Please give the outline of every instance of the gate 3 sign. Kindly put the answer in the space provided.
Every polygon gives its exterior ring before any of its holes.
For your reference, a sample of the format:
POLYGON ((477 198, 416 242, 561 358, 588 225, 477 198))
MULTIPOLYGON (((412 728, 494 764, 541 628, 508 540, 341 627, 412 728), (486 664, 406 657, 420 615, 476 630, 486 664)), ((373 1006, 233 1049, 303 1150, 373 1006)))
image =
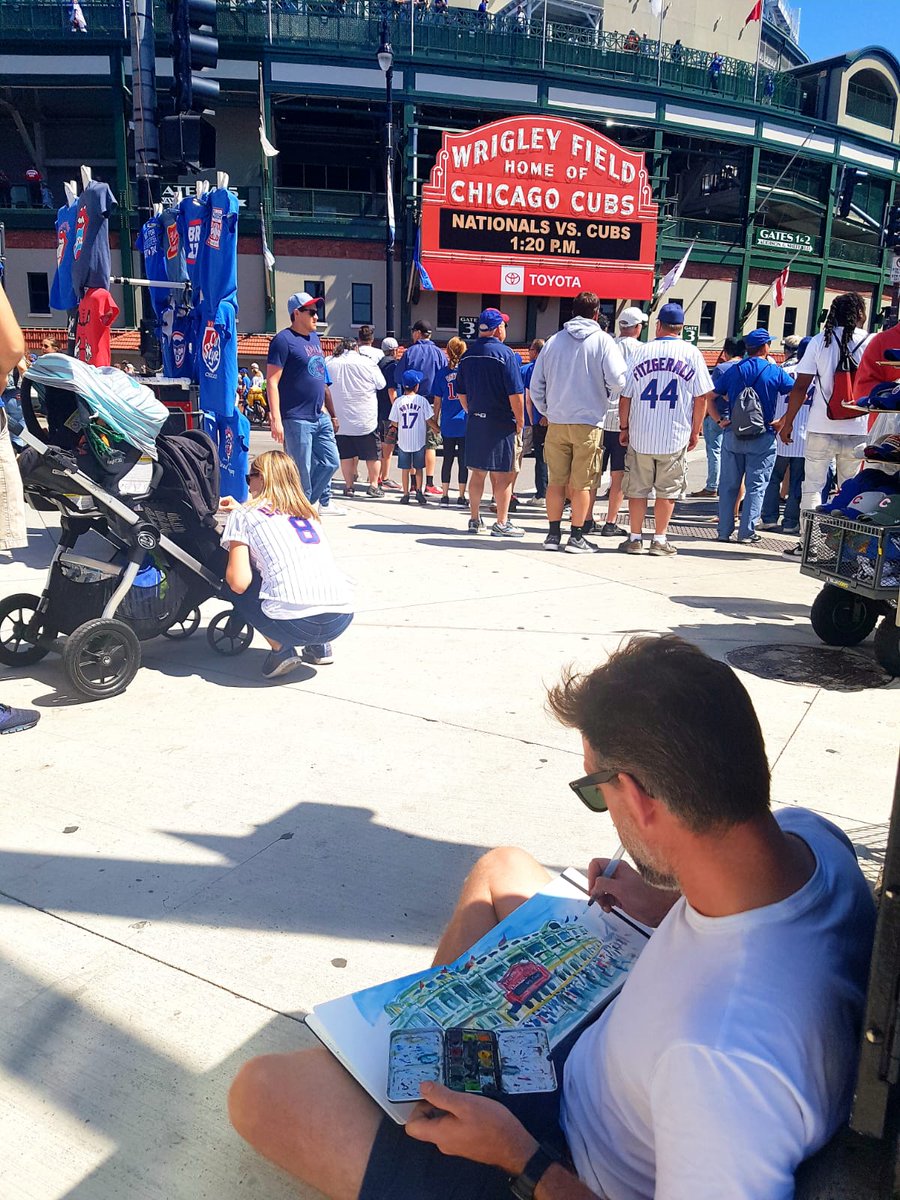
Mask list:
POLYGON ((420 259, 436 290, 475 293, 513 293, 529 295, 573 295, 585 289, 602 296, 643 300, 652 296, 658 218, 642 153, 626 150, 587 126, 565 119, 528 116, 501 120, 465 133, 445 133, 429 182, 423 189, 420 259))

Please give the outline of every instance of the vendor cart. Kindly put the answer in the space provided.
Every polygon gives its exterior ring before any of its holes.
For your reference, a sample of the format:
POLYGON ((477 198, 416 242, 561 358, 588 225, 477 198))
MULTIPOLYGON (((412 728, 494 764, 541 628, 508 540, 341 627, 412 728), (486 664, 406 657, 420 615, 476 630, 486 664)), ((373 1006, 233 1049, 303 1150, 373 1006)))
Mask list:
POLYGON ((898 595, 900 591, 900 525, 882 526, 829 513, 811 512, 803 524, 801 573, 822 580, 825 585, 812 605, 810 619, 817 636, 828 645, 849 646, 859 644, 877 627, 874 642, 875 655, 880 664, 893 675, 900 675, 900 628, 897 623, 898 595))

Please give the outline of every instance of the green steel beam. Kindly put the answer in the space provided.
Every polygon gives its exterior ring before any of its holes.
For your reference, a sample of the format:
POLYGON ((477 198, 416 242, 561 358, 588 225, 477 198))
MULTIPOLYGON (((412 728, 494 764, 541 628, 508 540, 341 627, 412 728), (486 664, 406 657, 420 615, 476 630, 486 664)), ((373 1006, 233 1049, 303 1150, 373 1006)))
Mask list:
MULTIPOLYGON (((118 224, 121 266, 121 272, 124 277, 134 277, 131 230, 132 201, 129 178, 127 136, 127 127, 125 115, 126 97, 123 56, 121 50, 114 50, 111 55, 111 71, 110 76, 116 160, 116 194, 119 201, 118 224)), ((125 325, 133 327, 137 324, 135 290, 131 285, 123 285, 123 318, 125 325)))
POLYGON ((758 142, 753 145, 751 153, 751 164, 747 202, 747 214, 743 252, 738 272, 738 283, 736 305, 732 329, 735 334, 739 334, 743 326, 743 314, 747 301, 747 295, 750 277, 753 239, 755 224, 753 217, 756 210, 760 155, 761 148, 758 142))
POLYGON ((825 305, 826 284, 830 268, 830 252, 834 212, 839 184, 840 163, 834 162, 831 167, 823 236, 823 260, 816 285, 815 300, 810 317, 810 332, 815 333, 818 328, 818 318, 825 305))

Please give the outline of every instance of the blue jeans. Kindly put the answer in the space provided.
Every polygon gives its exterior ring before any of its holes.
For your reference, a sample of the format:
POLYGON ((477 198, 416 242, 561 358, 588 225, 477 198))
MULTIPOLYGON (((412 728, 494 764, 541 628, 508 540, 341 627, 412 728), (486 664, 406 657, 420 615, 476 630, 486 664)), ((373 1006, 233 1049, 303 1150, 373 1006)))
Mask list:
POLYGON ((805 464, 803 458, 777 455, 770 480, 763 501, 761 516, 763 524, 773 524, 778 521, 779 515, 781 485, 785 475, 789 473, 789 491, 785 503, 783 521, 784 527, 795 528, 799 526, 800 504, 805 464))
POLYGON ((237 613, 258 632, 284 646, 305 646, 314 651, 322 650, 325 644, 337 638, 353 621, 353 613, 328 613, 302 618, 284 620, 268 617, 262 610, 259 594, 261 579, 254 571, 253 580, 245 593, 235 593, 226 587, 221 598, 232 603, 237 613))
POLYGON ((759 519, 765 493, 776 459, 776 436, 772 431, 751 439, 739 439, 727 428, 723 435, 719 495, 718 538, 727 539, 734 530, 734 511, 743 478, 746 490, 742 507, 738 536, 742 541, 752 534, 759 519))
POLYGON ((719 490, 721 446, 724 430, 713 420, 707 415, 704 419, 702 428, 707 460, 707 477, 705 487, 710 490, 719 490))
POLYGON ((315 504, 322 498, 339 466, 339 457, 332 422, 328 413, 323 411, 316 420, 283 417, 285 451, 292 456, 298 467, 304 492, 311 503, 315 504))

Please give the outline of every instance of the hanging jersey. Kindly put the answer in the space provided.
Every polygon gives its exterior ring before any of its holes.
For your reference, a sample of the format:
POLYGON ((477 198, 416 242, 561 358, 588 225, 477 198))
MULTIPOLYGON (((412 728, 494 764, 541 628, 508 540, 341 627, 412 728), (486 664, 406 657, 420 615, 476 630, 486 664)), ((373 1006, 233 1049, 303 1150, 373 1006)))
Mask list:
POLYGON ((235 308, 226 300, 217 309, 213 316, 204 320, 199 340, 198 364, 200 389, 200 406, 204 411, 228 417, 234 414, 238 375, 235 308))
POLYGON ((58 211, 56 222, 57 246, 57 265, 50 293, 50 308, 59 311, 68 311, 78 306, 78 297, 74 289, 72 278, 74 239, 77 218, 78 204, 77 200, 70 205, 61 207, 58 211))
POLYGON ((166 278, 174 283, 186 283, 189 279, 186 266, 184 246, 179 227, 179 212, 177 208, 169 208, 161 213, 158 219, 164 250, 166 269, 166 278))
POLYGON ((73 249, 72 282, 75 291, 80 297, 89 288, 108 289, 110 277, 110 256, 108 219, 117 206, 117 201, 106 183, 92 181, 84 191, 78 201, 73 249))
MULTIPOLYGON (((140 231, 134 247, 142 253, 146 278, 152 281, 168 281, 165 252, 164 232, 158 218, 154 216, 147 221, 140 231)), ((148 289, 154 311, 158 316, 171 304, 171 290, 156 287, 148 289)))
POLYGON ((203 413, 203 427, 215 443, 218 451, 220 470, 220 495, 230 496, 242 503, 247 499, 248 491, 246 479, 249 467, 250 424, 245 415, 236 408, 231 418, 207 412, 203 413))
POLYGON ((88 290, 79 304, 75 351, 75 357, 86 363, 99 367, 107 367, 111 365, 110 336, 109 327, 118 315, 119 310, 108 290, 97 288, 88 290))
POLYGON ((196 379, 195 355, 195 339, 196 321, 194 309, 176 308, 163 314, 161 325, 162 329, 161 340, 164 370, 167 377, 196 379))
POLYGON ((226 300, 232 303, 237 311, 237 249, 239 204, 237 197, 226 188, 216 188, 208 194, 199 255, 198 274, 203 307, 207 314, 214 313, 220 303, 226 300))
POLYGON ((188 196, 178 205, 178 230, 184 250, 187 273, 193 288, 197 290, 199 286, 199 262, 203 225, 207 209, 206 200, 199 200, 194 196, 188 196))
POLYGON ((691 433, 694 399, 712 390, 712 383, 702 355, 696 347, 678 337, 659 338, 639 346, 630 365, 622 395, 630 398, 629 431, 629 444, 636 453, 666 455, 679 453, 688 443, 691 433))

